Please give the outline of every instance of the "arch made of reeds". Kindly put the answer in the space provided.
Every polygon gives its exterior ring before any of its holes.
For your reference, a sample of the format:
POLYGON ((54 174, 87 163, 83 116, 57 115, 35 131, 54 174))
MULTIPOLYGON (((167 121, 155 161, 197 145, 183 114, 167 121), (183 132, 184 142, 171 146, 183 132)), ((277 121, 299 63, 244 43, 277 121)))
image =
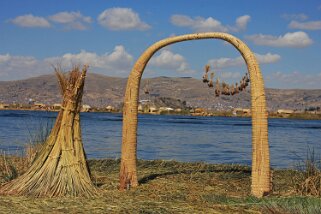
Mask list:
POLYGON ((159 41, 147 48, 135 63, 129 76, 126 88, 123 111, 122 145, 121 156, 120 179, 120 190, 128 189, 138 185, 136 164, 137 158, 137 123, 138 105, 139 91, 142 75, 147 64, 155 52, 166 46, 171 44, 189 40, 210 39, 220 39, 228 42, 234 46, 240 53, 245 61, 250 75, 251 89, 251 102, 252 124, 252 164, 251 187, 251 194, 257 197, 261 197, 269 193, 271 188, 270 179, 270 163, 268 137, 266 102, 263 79, 258 63, 254 55, 247 45, 237 38, 227 33, 212 32, 202 33, 189 34, 167 38, 159 41))

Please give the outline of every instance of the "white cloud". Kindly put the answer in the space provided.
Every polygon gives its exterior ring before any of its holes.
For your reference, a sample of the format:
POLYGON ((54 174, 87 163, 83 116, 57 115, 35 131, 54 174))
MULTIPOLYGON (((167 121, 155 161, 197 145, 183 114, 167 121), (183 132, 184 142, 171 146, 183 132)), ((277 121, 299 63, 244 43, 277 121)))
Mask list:
POLYGON ((12 56, 9 54, 5 54, 7 55, 0 55, 0 58, 1 66, 18 67, 22 67, 20 68, 27 67, 31 67, 37 63, 37 61, 34 57, 26 56, 12 56))
POLYGON ((45 18, 32 15, 33 14, 29 14, 25 15, 19 16, 11 20, 12 23, 19 26, 24 27, 37 27, 48 28, 51 26, 50 24, 45 18))
POLYGON ((299 31, 297 32, 289 33, 285 33, 287 34, 276 37, 277 36, 259 34, 255 35, 247 36, 246 38, 251 41, 258 45, 268 46, 277 47, 286 47, 301 48, 306 47, 312 44, 313 42, 311 38, 305 32, 299 31))
POLYGON ((110 74, 110 73, 114 74, 121 73, 129 73, 131 67, 133 62, 133 58, 130 54, 126 52, 125 48, 120 45, 115 47, 112 53, 106 53, 102 55, 99 55, 93 52, 88 52, 83 50, 79 53, 75 54, 67 53, 60 57, 55 57, 46 59, 46 62, 53 64, 61 63, 66 66, 71 66, 74 64, 85 64, 89 65, 93 69, 97 68, 100 72, 102 68, 103 69, 110 74))
POLYGON ((92 22, 92 21, 91 17, 87 16, 83 16, 80 12, 68 12, 64 11, 66 12, 60 12, 49 17, 50 20, 57 23, 62 24, 66 26, 70 29, 85 30, 88 28, 88 24, 92 22))
POLYGON ((8 62, 11 58, 12 57, 8 54, 4 55, 0 55, 0 63, 4 63, 8 62))
POLYGON ((68 68, 78 64, 88 64, 92 72, 115 76, 120 75, 129 74, 133 63, 133 57, 127 52, 123 46, 120 45, 115 47, 111 53, 107 53, 100 55, 96 53, 83 50, 77 54, 67 53, 61 56, 52 57, 39 60, 33 57, 29 56, 12 56, 9 54, 0 55, 0 80, 11 80, 22 79, 35 76, 51 73, 53 72, 52 65, 60 64, 64 67, 68 68))
POLYGON ((305 14, 302 13, 298 14, 283 14, 282 17, 283 18, 287 20, 296 20, 303 21, 308 19, 308 16, 305 14))
POLYGON ((60 12, 48 17, 48 20, 46 19, 47 18, 35 16, 31 14, 20 16, 17 17, 11 20, 12 23, 19 26, 24 27, 47 27, 45 28, 51 27, 51 23, 48 21, 49 19, 52 22, 64 25, 68 29, 84 30, 88 28, 88 24, 92 22, 92 21, 91 17, 85 16, 84 16, 79 12, 60 12))
POLYGON ((236 20, 236 27, 238 31, 241 30, 245 30, 247 26, 248 22, 249 22, 251 17, 248 15, 243 15, 245 16, 238 17, 236 20))
POLYGON ((171 23, 177 26, 186 27, 187 27, 195 25, 195 20, 194 20, 188 16, 184 15, 174 15, 172 16, 171 17, 171 23))
POLYGON ((292 71, 294 72, 286 73, 282 72, 278 71, 279 72, 274 72, 269 74, 269 78, 267 78, 268 82, 271 82, 271 84, 279 85, 279 87, 294 88, 320 88, 321 77, 321 73, 319 74, 313 74, 306 72, 292 71))
POLYGON ((227 32, 228 30, 228 28, 222 25, 219 21, 212 18, 213 17, 205 18, 201 17, 197 17, 194 19, 184 15, 174 15, 171 17, 171 21, 173 25, 184 27, 189 27, 198 32, 211 31, 218 31, 227 32))
POLYGON ((274 63, 280 60, 281 58, 281 56, 277 54, 274 54, 268 53, 264 55, 259 54, 255 53, 255 55, 259 63, 264 64, 269 64, 274 63))
POLYGON ((146 30, 150 28, 150 26, 142 21, 140 19, 139 15, 134 11, 130 8, 112 8, 104 11, 98 16, 98 20, 99 24, 111 30, 146 30))
POLYGON ((180 67, 181 64, 185 62, 185 61, 184 57, 179 54, 175 54, 173 53, 169 50, 162 50, 158 56, 152 57, 152 60, 151 58, 150 63, 151 65, 166 69, 174 69, 180 67))
POLYGON ((202 17, 198 17, 192 18, 188 16, 184 15, 180 15, 179 14, 175 15, 171 15, 171 23, 174 25, 182 27, 188 27, 197 32, 222 31, 220 32, 237 31, 245 30, 250 19, 250 16, 246 15, 238 17, 236 20, 235 26, 225 26, 219 21, 211 17, 206 18, 202 17))
POLYGON ((41 72, 46 70, 46 68, 43 68, 43 63, 39 61, 33 57, 29 56, 13 56, 9 54, 4 54, 6 55, 0 55, 0 79, 3 80, 8 80, 25 78, 30 77, 41 74, 41 72))
POLYGON ((208 65, 209 64, 214 66, 214 68, 218 68, 233 67, 238 67, 244 65, 244 61, 242 57, 239 57, 235 58, 226 58, 212 59, 208 61, 208 65))
POLYGON ((154 67, 157 67, 164 70, 173 70, 182 73, 195 73, 189 67, 188 63, 187 63, 185 58, 181 55, 180 54, 176 54, 170 51, 165 49, 166 50, 162 50, 159 55, 152 57, 150 61, 150 65, 154 67))
POLYGON ((221 72, 220 77, 222 77, 224 79, 239 79, 241 78, 241 74, 240 72, 236 72, 224 71, 225 72, 221 72))
POLYGON ((291 21, 289 25, 289 28, 293 29, 308 30, 321 30, 321 21, 309 21, 305 22, 291 21))
MULTIPOLYGON (((208 61, 208 64, 214 66, 214 68, 218 68, 218 69, 222 68, 231 67, 239 67, 245 65, 245 62, 241 55, 240 57, 232 58, 226 58, 212 59, 208 61)), ((259 54, 255 53, 255 55, 257 59, 260 64, 267 64, 274 63, 280 60, 281 58, 281 56, 277 54, 274 54, 268 53, 264 55, 259 54)))

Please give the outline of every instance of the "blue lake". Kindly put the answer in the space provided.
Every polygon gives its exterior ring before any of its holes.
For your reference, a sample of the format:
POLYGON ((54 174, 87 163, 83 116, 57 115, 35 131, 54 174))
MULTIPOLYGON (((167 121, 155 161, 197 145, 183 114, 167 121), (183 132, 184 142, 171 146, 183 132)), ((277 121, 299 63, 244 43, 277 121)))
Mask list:
MULTIPOLYGON (((193 162, 202 161, 209 163, 224 163, 251 164, 251 119, 247 118, 174 116, 168 115, 140 115, 138 130, 138 159, 161 159, 193 162)), ((321 120, 269 119, 269 138, 271 161, 272 167, 283 168, 293 166, 305 158, 309 148, 314 149, 315 153, 321 155, 321 120)), ((25 145, 36 139, 52 126, 57 116, 56 112, 22 111, 0 111, 0 151, 8 153, 18 153, 22 151, 25 145)), ((88 158, 120 158, 122 115, 106 113, 81 113, 81 120, 83 140, 88 158)))

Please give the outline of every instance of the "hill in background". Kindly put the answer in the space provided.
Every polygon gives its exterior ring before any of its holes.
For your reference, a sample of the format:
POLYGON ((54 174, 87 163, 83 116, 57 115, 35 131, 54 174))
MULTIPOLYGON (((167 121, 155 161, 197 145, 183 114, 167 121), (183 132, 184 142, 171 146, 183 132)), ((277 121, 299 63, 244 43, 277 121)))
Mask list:
MULTIPOLYGON (((186 106, 208 108, 218 110, 227 110, 235 107, 246 108, 250 108, 250 96, 249 89, 233 96, 225 96, 215 97, 214 90, 207 87, 201 80, 185 77, 156 77, 158 78, 143 79, 141 83, 140 95, 140 99, 156 100, 161 103, 161 98, 170 98, 174 102, 165 103, 168 105, 174 104, 179 98, 182 104, 186 102, 186 106), (143 89, 148 86, 150 94, 145 94, 143 89)), ((0 81, 0 103, 28 103, 29 99, 33 99, 39 102, 50 105, 61 102, 61 98, 56 77, 52 74, 16 81, 0 81)), ((112 77, 92 73, 87 76, 83 101, 84 104, 99 107, 104 107, 110 105, 118 107, 121 106, 127 80, 126 78, 112 77)), ((294 89, 267 89, 266 91, 268 109, 272 111, 279 109, 284 109, 303 110, 312 107, 321 107, 321 89, 312 90, 294 89)))

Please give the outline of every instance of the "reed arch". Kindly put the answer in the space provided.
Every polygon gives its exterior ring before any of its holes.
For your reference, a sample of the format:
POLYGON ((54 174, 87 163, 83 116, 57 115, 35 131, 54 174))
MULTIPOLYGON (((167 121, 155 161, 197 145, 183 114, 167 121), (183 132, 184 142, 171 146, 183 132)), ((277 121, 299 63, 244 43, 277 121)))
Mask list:
POLYGON ((135 63, 129 76, 126 88, 123 111, 122 145, 121 154, 120 181, 120 191, 130 187, 135 187, 138 185, 136 165, 137 155, 137 125, 138 103, 140 83, 142 75, 147 64, 156 51, 166 46, 171 44, 189 40, 210 39, 219 39, 224 40, 230 43, 239 51, 246 63, 250 75, 251 87, 251 102, 252 124, 252 161, 251 194, 257 197, 261 197, 269 193, 271 188, 270 179, 270 163, 268 139, 267 114, 266 107, 266 102, 263 79, 256 59, 254 55, 247 45, 237 38, 227 33, 213 32, 201 33, 189 34, 167 38, 159 41, 148 47, 135 63))

